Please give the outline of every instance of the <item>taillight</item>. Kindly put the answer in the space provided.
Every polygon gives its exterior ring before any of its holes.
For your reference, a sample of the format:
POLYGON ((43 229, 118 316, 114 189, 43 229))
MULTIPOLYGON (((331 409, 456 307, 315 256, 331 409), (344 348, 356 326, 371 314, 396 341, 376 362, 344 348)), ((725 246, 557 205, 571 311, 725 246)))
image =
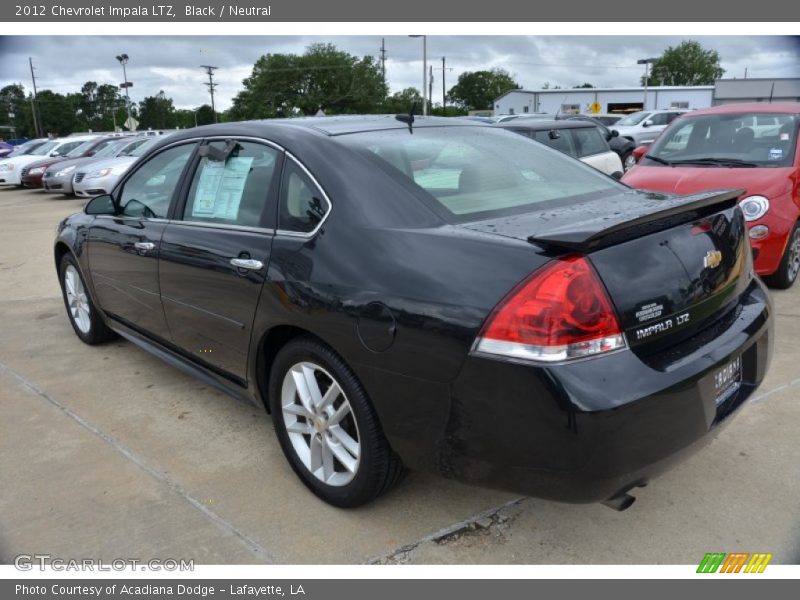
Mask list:
POLYGON ((477 352, 531 360, 552 362, 595 355, 625 347, 626 342, 610 300, 598 276, 586 257, 575 255, 556 260, 537 271, 520 284, 496 306, 484 324, 474 347, 477 352))

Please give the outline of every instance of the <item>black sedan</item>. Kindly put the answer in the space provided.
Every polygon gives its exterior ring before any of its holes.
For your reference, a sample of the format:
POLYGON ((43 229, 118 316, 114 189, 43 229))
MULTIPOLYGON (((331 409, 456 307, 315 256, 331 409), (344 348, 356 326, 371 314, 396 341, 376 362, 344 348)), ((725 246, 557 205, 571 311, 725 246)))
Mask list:
POLYGON ((561 115, 557 118, 568 120, 589 122, 595 124, 599 131, 608 142, 610 149, 619 155, 625 172, 631 169, 636 163, 636 159, 633 154, 636 144, 629 139, 621 136, 613 127, 613 125, 609 125, 597 118, 587 115, 561 115))
POLYGON ((97 197, 59 225, 54 257, 69 319, 78 338, 91 345, 121 336, 229 394, 264 407, 272 414, 279 442, 296 475, 318 496, 337 506, 355 506, 376 498, 399 481, 405 466, 465 481, 570 502, 604 502, 621 510, 633 501, 627 492, 708 441, 762 382, 770 360, 773 321, 767 292, 755 276, 737 190, 679 197, 636 191, 556 151, 511 132, 454 119, 380 117, 322 118, 212 125, 172 134, 134 164, 110 195, 97 197))

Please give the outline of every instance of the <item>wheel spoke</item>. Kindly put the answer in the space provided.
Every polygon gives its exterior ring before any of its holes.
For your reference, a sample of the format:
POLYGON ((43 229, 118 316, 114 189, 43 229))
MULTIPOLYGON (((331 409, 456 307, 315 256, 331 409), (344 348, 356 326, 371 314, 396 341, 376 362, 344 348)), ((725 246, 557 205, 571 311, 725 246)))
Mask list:
POLYGON ((350 413, 350 406, 348 402, 343 402, 339 407, 328 420, 329 426, 337 425, 339 423, 350 413))
POLYGON ((302 371, 306 384, 306 388, 310 395, 311 409, 313 410, 318 407, 322 400, 320 389, 315 376, 315 370, 303 364, 302 371))
POLYGON ((328 428, 333 437, 355 458, 359 457, 359 443, 351 437, 340 425, 335 425, 328 428))
POLYGON ((321 440, 323 476, 323 481, 327 482, 335 472, 334 461, 334 457, 331 446, 328 443, 323 436, 321 440))
POLYGON ((329 406, 340 396, 341 390, 337 383, 333 381, 330 386, 321 400, 317 407, 317 411, 321 412, 329 406))
POLYGON ((292 369, 291 374, 293 378, 297 392, 297 394, 304 408, 311 414, 314 412, 310 393, 307 386, 306 378, 305 378, 301 368, 299 369, 292 369))
POLYGON ((331 445, 329 447, 331 451, 339 462, 351 473, 355 473, 358 464, 356 459, 355 459, 346 451, 342 445, 331 445))
POLYGON ((310 418, 314 415, 308 412, 304 406, 299 404, 294 403, 283 407, 283 412, 294 415, 310 418))
POLYGON ((322 465, 322 443, 320 438, 316 435, 312 435, 310 444, 309 470, 314 474, 322 465))
POLYGON ((292 433, 296 433, 306 435, 314 435, 314 429, 307 423, 296 421, 286 426, 287 432, 292 433))

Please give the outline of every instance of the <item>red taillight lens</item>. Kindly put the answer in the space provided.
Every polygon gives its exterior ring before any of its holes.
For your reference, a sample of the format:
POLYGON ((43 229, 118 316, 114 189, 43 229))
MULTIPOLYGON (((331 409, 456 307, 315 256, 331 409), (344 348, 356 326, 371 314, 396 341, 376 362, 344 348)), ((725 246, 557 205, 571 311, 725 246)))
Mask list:
POLYGON ((514 289, 493 311, 485 323, 476 343, 476 351, 532 360, 557 361, 587 356, 618 349, 625 346, 625 340, 610 300, 596 273, 585 256, 570 256, 555 261, 536 272, 514 289))

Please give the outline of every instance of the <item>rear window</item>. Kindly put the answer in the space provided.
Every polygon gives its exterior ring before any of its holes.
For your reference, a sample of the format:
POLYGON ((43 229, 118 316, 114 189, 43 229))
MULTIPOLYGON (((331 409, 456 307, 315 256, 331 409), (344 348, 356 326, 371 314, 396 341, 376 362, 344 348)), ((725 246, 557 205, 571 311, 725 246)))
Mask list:
POLYGON ((624 186, 575 160, 513 132, 486 128, 441 127, 415 129, 413 135, 407 130, 377 131, 339 136, 340 141, 356 149, 420 192, 436 212, 451 221, 473 220, 523 212, 582 201, 614 191, 627 190, 624 186))

